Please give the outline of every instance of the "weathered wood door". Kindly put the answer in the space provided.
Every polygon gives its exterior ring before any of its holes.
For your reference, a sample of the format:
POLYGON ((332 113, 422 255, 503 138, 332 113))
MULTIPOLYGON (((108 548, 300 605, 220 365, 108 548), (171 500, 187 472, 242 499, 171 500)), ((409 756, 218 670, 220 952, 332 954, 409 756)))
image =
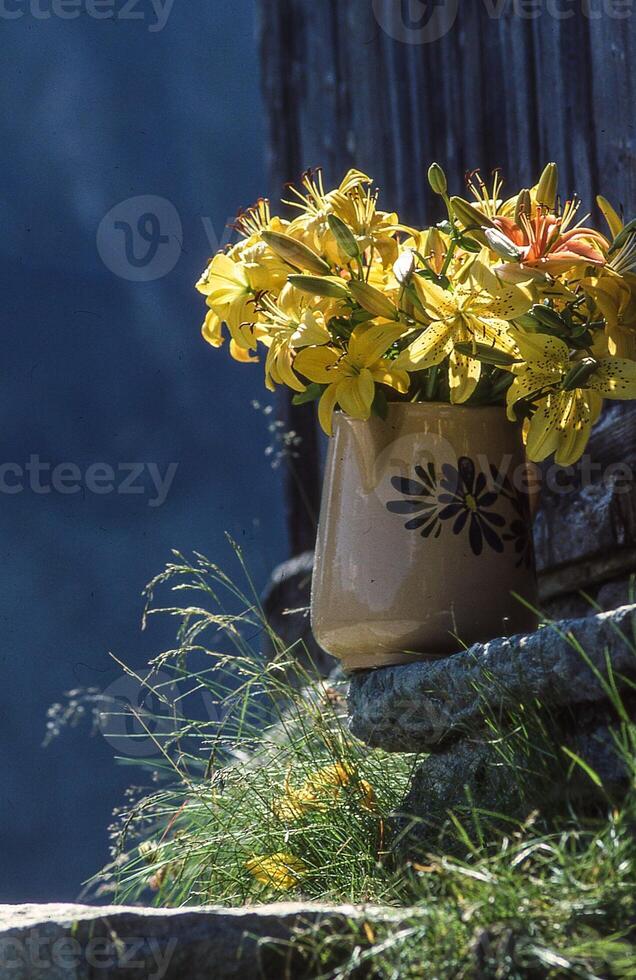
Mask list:
MULTIPOLYGON (((546 161, 557 160, 562 172, 562 188, 591 203, 600 189, 630 216, 636 208, 635 94, 636 6, 631 0, 337 0, 259 0, 264 90, 268 123, 272 197, 306 167, 323 166, 327 181, 335 181, 352 165, 374 175, 385 197, 407 222, 433 222, 439 209, 428 189, 425 172, 433 158, 443 164, 459 193, 467 170, 501 168, 511 188, 531 184, 546 161)), ((636 565, 636 513, 633 488, 603 483, 595 469, 595 485, 575 494, 546 496, 537 532, 546 599, 622 576, 636 565)), ((287 408, 288 423, 303 437, 302 455, 289 488, 291 541, 295 551, 312 546, 313 531, 307 509, 318 510, 320 473, 317 436, 312 409, 287 408)), ((631 407, 615 406, 592 443, 593 456, 605 466, 619 459, 636 464, 635 412, 631 407)))

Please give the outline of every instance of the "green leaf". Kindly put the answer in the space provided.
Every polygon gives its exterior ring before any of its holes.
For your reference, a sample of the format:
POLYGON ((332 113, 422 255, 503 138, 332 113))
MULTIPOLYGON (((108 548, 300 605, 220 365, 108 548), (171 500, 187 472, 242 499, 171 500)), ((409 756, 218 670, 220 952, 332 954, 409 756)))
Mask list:
POLYGON ((351 318, 351 325, 357 325, 368 322, 374 319, 374 315, 368 311, 363 309, 359 309, 352 313, 351 318))
POLYGON ((586 350, 593 346, 594 340, 593 336, 589 330, 585 330, 582 334, 577 333, 574 337, 568 339, 567 343, 571 347, 578 350, 586 350))
POLYGON ((359 257, 360 251, 358 244, 353 234, 344 221, 334 214, 328 214, 328 222, 330 229, 334 235, 340 248, 349 258, 353 259, 359 257))
POLYGON ((332 317, 328 323, 328 330, 338 338, 348 341, 351 335, 354 324, 353 321, 353 316, 351 320, 344 317, 332 317))
POLYGON ((327 386, 314 383, 310 383, 304 392, 295 394, 292 399, 292 404, 298 406, 318 400, 322 395, 326 387, 327 386))
POLYGON ((610 254, 622 247, 626 242, 630 236, 636 233, 636 219, 632 219, 622 230, 612 243, 610 250, 610 254))
POLYGON ((424 396, 427 401, 434 401, 436 399, 440 369, 440 365, 435 365, 427 370, 423 391, 424 396))
POLYGON ((341 280, 339 280, 335 277, 326 277, 303 275, 290 275, 288 278, 289 283, 304 292, 314 295, 340 299, 345 298, 348 294, 347 285, 341 280))
POLYGON ((602 788, 604 783, 594 769, 579 756, 565 746, 561 746, 562 751, 577 765, 581 768, 596 786, 602 788))
POLYGON ((470 253, 478 253, 482 250, 482 245, 473 239, 465 235, 461 235, 459 241, 461 248, 470 253))
POLYGON ((415 275, 419 277, 433 282, 440 286, 440 288, 446 289, 450 289, 450 279, 446 276, 439 276, 434 271, 429 268, 427 268, 416 271, 415 275))
POLYGON ((534 333, 538 332, 539 325, 538 321, 531 314, 527 313, 515 318, 514 323, 529 332, 534 333))
POLYGON ((388 415, 388 402, 384 391, 378 386, 376 386, 374 400, 372 404, 372 413, 386 422, 388 415))

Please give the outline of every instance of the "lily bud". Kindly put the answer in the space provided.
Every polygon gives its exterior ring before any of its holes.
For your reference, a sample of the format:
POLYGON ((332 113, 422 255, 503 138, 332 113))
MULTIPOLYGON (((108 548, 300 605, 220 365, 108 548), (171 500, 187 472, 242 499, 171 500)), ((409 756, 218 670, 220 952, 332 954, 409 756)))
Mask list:
POLYGON ((489 246, 498 256, 509 262, 520 262, 524 255, 522 250, 503 233, 497 229, 489 228, 485 228, 484 233, 489 246))
POLYGON ((446 175, 440 164, 434 163, 430 167, 428 173, 428 179, 430 186, 434 193, 443 197, 447 194, 448 186, 446 175))
POLYGON ((555 208, 558 186, 558 168, 556 163, 549 163, 545 168, 540 178, 536 193, 536 199, 538 204, 546 207, 551 210, 555 208))
POLYGON ((488 243, 483 231, 485 227, 495 228, 494 222, 472 205, 458 197, 451 197, 451 203, 455 216, 474 239, 483 246, 487 246, 488 243))
POLYGON ((514 220, 518 227, 521 223, 521 219, 522 215, 526 215, 529 219, 531 216, 532 204, 530 190, 524 189, 519 193, 516 204, 514 220))
POLYGON ((290 265, 317 275, 329 275, 331 270, 328 264, 310 248, 301 242, 281 233, 270 231, 264 231, 260 233, 264 242, 281 258, 290 265))
POLYGON ((360 255, 360 248, 350 228, 336 214, 328 214, 328 220, 329 228, 334 235, 339 247, 345 255, 350 259, 355 258, 360 255))
POLYGON ((411 249, 405 249, 394 264, 393 271, 396 279, 401 285, 405 285, 410 279, 415 269, 415 252, 411 249))
POLYGON ((424 256, 438 275, 442 270, 446 256, 448 247, 438 228, 432 227, 428 231, 422 244, 424 256))
POLYGON ((355 301, 364 309, 373 315, 392 320, 398 320, 398 311, 394 304, 378 289, 367 283, 352 279, 349 283, 349 289, 355 301))
POLYGON ((315 296, 321 296, 329 298, 344 299, 348 296, 347 283, 337 277, 329 276, 291 275, 287 278, 289 283, 302 291, 315 296))
POLYGON ((566 391, 571 391, 577 388, 581 388, 585 386, 585 382, 592 376, 599 367, 599 363, 594 358, 586 357, 575 364, 566 376, 562 384, 562 389, 566 391))
POLYGON ((608 224, 613 239, 617 238, 623 229, 623 221, 608 200, 599 194, 596 199, 598 207, 602 212, 608 224))
POLYGON ((455 216, 468 229, 472 230, 488 227, 492 228, 496 227, 493 221, 471 204, 460 197, 455 196, 450 199, 455 216))
POLYGON ((507 352, 498 350, 486 344, 466 342, 467 343, 457 343, 453 346, 456 351, 464 356, 470 357, 489 365, 508 368, 515 363, 515 357, 507 352))
POLYGON ((557 312, 550 308, 540 304, 537 304, 533 306, 531 311, 536 320, 544 326, 562 333, 567 331, 567 326, 557 312))

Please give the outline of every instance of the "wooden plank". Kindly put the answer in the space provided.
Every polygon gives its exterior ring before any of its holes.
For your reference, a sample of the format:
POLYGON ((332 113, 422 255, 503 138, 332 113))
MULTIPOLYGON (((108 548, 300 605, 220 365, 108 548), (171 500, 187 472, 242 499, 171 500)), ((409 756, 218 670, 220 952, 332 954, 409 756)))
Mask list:
MULTIPOLYGON (((426 169, 433 158, 444 164, 454 188, 461 192, 465 171, 480 166, 485 174, 500 166, 505 172, 507 189, 530 185, 548 159, 561 164, 564 192, 577 191, 591 209, 594 194, 601 190, 630 215, 636 207, 636 116, 631 68, 636 54, 636 10, 627 18, 594 15, 601 5, 588 5, 593 14, 585 17, 583 6, 571 5, 576 16, 556 19, 546 12, 534 20, 516 16, 514 5, 482 1, 459 4, 455 25, 436 43, 405 43, 386 31, 387 15, 401 5, 395 0, 260 0, 264 96, 269 127, 271 192, 276 197, 283 182, 297 178, 303 168, 322 164, 327 181, 335 183, 352 164, 376 176, 385 206, 397 209, 404 221, 425 223, 439 220, 441 212, 426 183, 426 169), (504 10, 496 19, 488 10, 504 10)), ((613 404, 589 444, 593 458, 604 466, 618 459, 636 459, 636 408, 613 404)), ((611 534, 614 511, 608 512, 602 535, 589 534, 586 547, 574 541, 569 555, 562 535, 559 549, 541 543, 543 568, 598 554, 600 548, 633 546, 611 534)), ((307 412, 288 410, 286 417, 305 440, 300 463, 304 491, 316 505, 318 439, 307 412)), ((551 502, 548 494, 540 540, 547 543, 564 517, 562 501, 551 502)), ((307 533, 300 529, 293 530, 294 550, 310 546, 307 533)), ((297 500, 290 506, 291 521, 300 522, 305 506, 297 500)), ((414 17, 419 7, 407 1, 400 9, 414 17)))

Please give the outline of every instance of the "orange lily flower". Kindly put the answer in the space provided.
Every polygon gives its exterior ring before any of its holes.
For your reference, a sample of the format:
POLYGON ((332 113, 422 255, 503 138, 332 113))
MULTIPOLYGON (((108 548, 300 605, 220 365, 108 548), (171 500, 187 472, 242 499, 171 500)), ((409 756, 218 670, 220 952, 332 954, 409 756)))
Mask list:
POLYGON ((578 225, 567 231, 578 209, 577 202, 567 202, 562 215, 553 214, 545 208, 539 207, 534 218, 522 213, 517 224, 513 218, 498 215, 493 219, 496 226, 521 252, 521 265, 523 269, 536 270, 557 277, 578 264, 601 266, 605 264, 609 243, 603 235, 593 229, 578 225))

